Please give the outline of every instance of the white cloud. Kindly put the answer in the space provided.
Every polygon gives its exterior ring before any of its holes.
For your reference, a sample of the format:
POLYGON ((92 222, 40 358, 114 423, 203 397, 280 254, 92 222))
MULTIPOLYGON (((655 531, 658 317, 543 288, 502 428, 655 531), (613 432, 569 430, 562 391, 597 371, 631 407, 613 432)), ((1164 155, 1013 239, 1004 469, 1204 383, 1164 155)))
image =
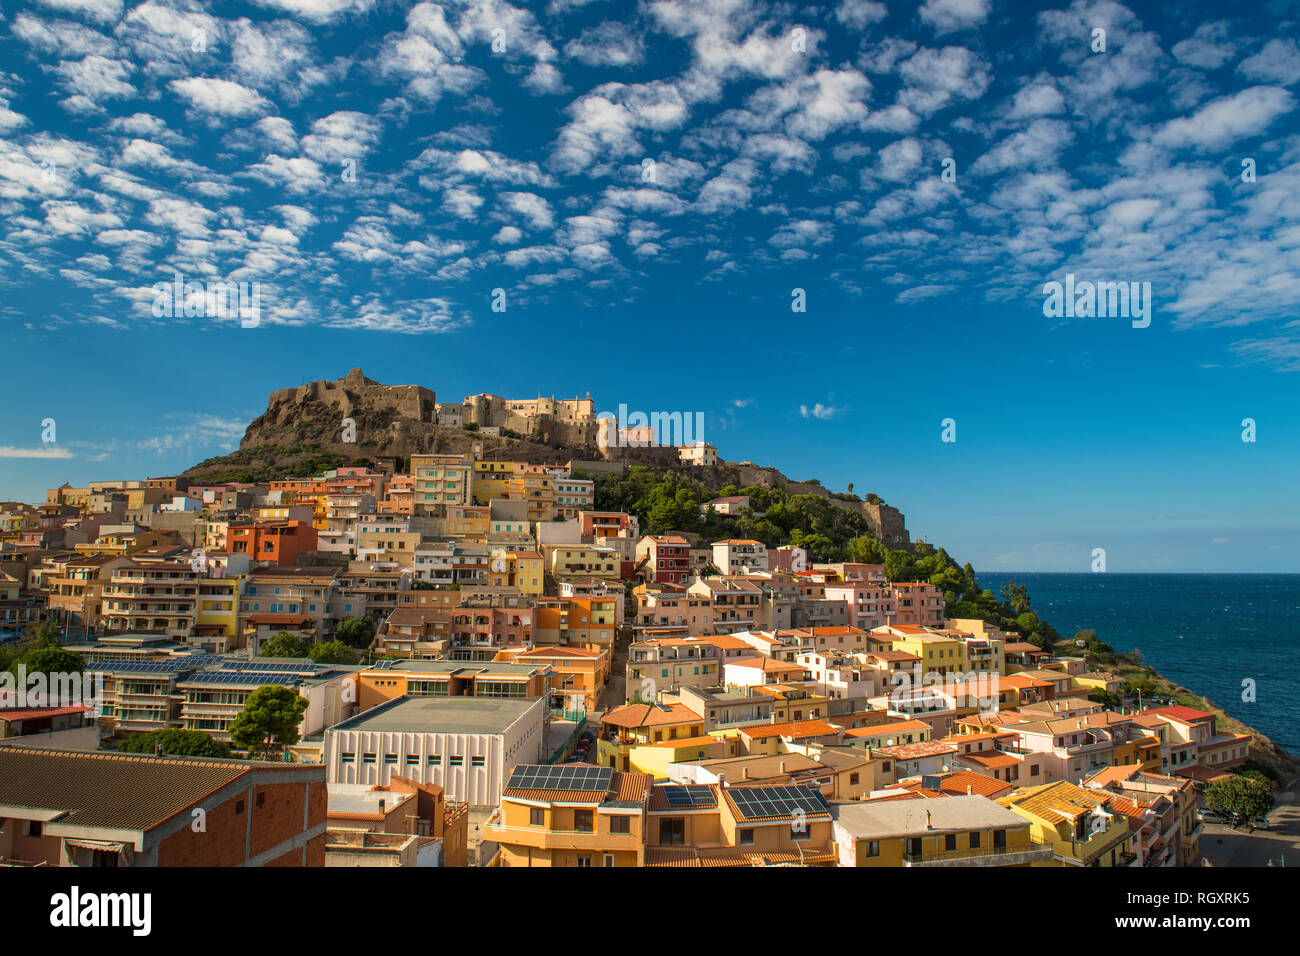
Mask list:
POLYGON ((1190 117, 1181 117, 1167 122, 1155 135, 1154 142, 1160 145, 1179 147, 1195 146, 1215 149, 1225 147, 1241 139, 1262 134, 1279 117, 1291 111, 1296 102, 1290 93, 1279 87, 1263 86, 1250 88, 1233 95, 1222 97, 1207 104, 1190 117))
POLYGON ((1239 65, 1238 70, 1252 80, 1276 83, 1289 86, 1300 82, 1300 48, 1294 38, 1273 38, 1259 52, 1245 60, 1239 65))
POLYGON ((926 0, 919 12, 921 20, 935 29, 936 35, 977 27, 984 23, 990 13, 991 5, 990 0, 926 0))
POLYGON ((170 81, 169 89, 196 110, 221 118, 239 118, 266 112, 271 108, 270 103, 257 92, 233 81, 202 77, 191 77, 184 79, 170 81))
POLYGON ((819 402, 810 407, 806 405, 800 405, 800 413, 802 417, 806 419, 813 418, 821 420, 829 420, 841 414, 846 410, 842 407, 826 405, 819 402))

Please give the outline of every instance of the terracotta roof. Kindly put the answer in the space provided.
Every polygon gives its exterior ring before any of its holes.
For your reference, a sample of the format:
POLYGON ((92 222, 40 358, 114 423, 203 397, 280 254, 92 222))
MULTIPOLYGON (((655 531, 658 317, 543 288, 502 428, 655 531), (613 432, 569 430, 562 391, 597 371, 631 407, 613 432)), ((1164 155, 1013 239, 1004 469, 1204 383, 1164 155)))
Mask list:
POLYGON ((0 708, 0 721, 19 721, 44 717, 60 716, 87 712, 93 708, 83 705, 70 705, 68 706, 32 707, 22 708, 0 708))
POLYGON ((1019 807, 1054 824, 1063 817, 1074 821, 1111 801, 1114 795, 1104 791, 1088 791, 1066 781, 1057 782, 1024 789, 1003 800, 1004 805, 1019 807))
POLYGON ((686 723, 703 719, 699 715, 684 705, 676 703, 666 705, 632 704, 616 708, 605 713, 601 719, 602 723, 631 728, 686 723))
POLYGON ((86 827, 147 831, 206 798, 254 769, 294 772, 312 770, 319 774, 320 768, 303 765, 129 755, 115 752, 87 752, 0 747, 0 805, 62 811, 60 822, 86 827))
POLYGON ((1175 705, 1143 712, 1146 714, 1157 715, 1171 718, 1180 722, 1195 723, 1214 718, 1214 714, 1181 705, 1175 705))
POLYGON ((891 756, 897 759, 905 760, 944 754, 956 754, 958 748, 952 745, 940 743, 936 741, 926 741, 918 743, 905 744, 872 749, 891 756))
POLYGON ((834 735, 838 732, 836 728, 822 719, 813 719, 776 724, 741 726, 740 731, 752 739, 760 739, 773 736, 786 736, 794 738, 834 735))
POLYGON ((1022 758, 1015 755, 995 751, 989 752, 982 753, 962 754, 957 755, 964 760, 974 762, 983 767, 990 769, 998 769, 1019 764, 1023 762, 1022 758))
POLYGON ((928 731, 932 730, 930 725, 918 720, 905 720, 885 723, 869 726, 849 729, 845 731, 844 736, 853 738, 872 737, 892 733, 915 731, 928 731))

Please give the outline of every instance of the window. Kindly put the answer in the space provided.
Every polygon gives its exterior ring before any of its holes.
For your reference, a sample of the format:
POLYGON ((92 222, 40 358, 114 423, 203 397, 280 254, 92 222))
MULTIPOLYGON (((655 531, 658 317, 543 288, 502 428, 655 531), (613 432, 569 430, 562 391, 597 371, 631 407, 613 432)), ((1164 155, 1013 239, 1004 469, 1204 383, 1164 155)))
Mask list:
POLYGON ((245 801, 242 799, 236 801, 235 808, 235 814, 238 815, 243 813, 245 808, 245 801))
POLYGON ((544 808, 536 807, 530 808, 530 825, 541 827, 545 826, 545 812, 544 808))
POLYGON ((993 833, 993 844, 994 848, 1005 848, 1007 844, 1006 837, 1006 830, 995 830, 993 833))
POLYGON ((419 755, 415 754, 408 754, 405 759, 405 764, 408 766, 418 766, 419 762, 419 755))
POLYGON ((343 752, 341 755, 341 762, 347 764, 355 763, 355 752, 343 752))
POLYGON ((28 821, 27 823, 25 836, 30 837, 42 837, 43 828, 42 823, 38 821, 28 821))
POLYGON ((754 845, 754 830, 750 828, 738 830, 738 843, 741 845, 754 845))
POLYGON ((791 826, 790 835, 790 839, 795 842, 805 842, 811 839, 811 834, 807 823, 803 821, 799 821, 791 826))
POLYGON ((969 847, 972 849, 978 849, 981 845, 981 833, 978 831, 974 831, 969 834, 969 847))
POLYGON ((869 858, 876 858, 880 856, 880 845, 879 841, 873 840, 865 841, 864 848, 865 856, 869 858))
POLYGON ((908 838, 907 843, 907 854, 910 856, 921 856, 923 848, 923 842, 921 838, 908 838))
POLYGON ((485 757, 481 756, 471 756, 471 767, 485 767, 485 757))
POLYGON ((660 818, 660 845, 684 845, 684 818, 660 818))
POLYGON ((363 753, 362 758, 362 764, 374 764, 376 761, 376 753, 363 753))
POLYGON ((581 855, 576 858, 576 867, 591 867, 592 864, 591 855, 581 855))
POLYGON ((945 851, 951 852, 957 850, 957 839, 955 834, 945 834, 945 851))
POLYGON ((259 791, 256 795, 255 806, 259 808, 263 807, 265 804, 265 791, 259 791))
POLYGON ((449 757, 449 767, 459 767, 463 766, 463 756, 457 755, 449 757))
POLYGON ((385 765, 395 765, 397 762, 397 754, 389 753, 384 755, 384 761, 385 765))
POLYGON ((616 815, 610 817, 610 822, 609 827, 611 833, 620 834, 630 834, 630 816, 626 815, 616 815))
POLYGON ((604 867, 613 867, 615 864, 614 854, 607 853, 603 855, 604 867))
POLYGON ((855 772, 850 774, 850 785, 858 785, 859 781, 859 774, 855 772))
POLYGON ((593 811, 590 809, 576 809, 574 812, 574 830, 580 832, 593 832, 593 811))

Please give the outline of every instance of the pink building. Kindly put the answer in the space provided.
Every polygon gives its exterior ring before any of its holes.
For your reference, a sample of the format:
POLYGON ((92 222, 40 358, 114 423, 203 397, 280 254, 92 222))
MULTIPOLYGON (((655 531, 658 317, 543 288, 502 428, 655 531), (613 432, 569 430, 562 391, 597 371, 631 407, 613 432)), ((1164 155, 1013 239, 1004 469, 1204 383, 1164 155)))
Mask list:
POLYGON ((826 599, 846 601, 848 608, 847 625, 867 630, 897 622, 898 610, 894 592, 886 586, 862 583, 843 583, 825 585, 825 595, 826 599))
POLYGON ((915 625, 942 628, 945 622, 943 597, 937 587, 927 583, 910 582, 889 584, 896 607, 897 615, 893 623, 897 625, 915 625))

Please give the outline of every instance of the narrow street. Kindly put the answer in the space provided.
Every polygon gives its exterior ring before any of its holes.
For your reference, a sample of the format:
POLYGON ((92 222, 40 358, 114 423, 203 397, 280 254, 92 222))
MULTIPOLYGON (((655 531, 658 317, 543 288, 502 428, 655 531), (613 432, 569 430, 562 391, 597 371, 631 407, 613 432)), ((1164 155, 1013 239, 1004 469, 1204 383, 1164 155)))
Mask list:
POLYGON ((1288 789, 1277 793, 1277 806, 1268 814, 1269 829, 1251 832, 1246 827, 1236 830, 1221 824, 1206 824, 1200 839, 1201 855, 1215 866, 1252 867, 1273 866, 1300 866, 1300 802, 1296 799, 1300 790, 1300 780, 1296 780, 1288 789))

